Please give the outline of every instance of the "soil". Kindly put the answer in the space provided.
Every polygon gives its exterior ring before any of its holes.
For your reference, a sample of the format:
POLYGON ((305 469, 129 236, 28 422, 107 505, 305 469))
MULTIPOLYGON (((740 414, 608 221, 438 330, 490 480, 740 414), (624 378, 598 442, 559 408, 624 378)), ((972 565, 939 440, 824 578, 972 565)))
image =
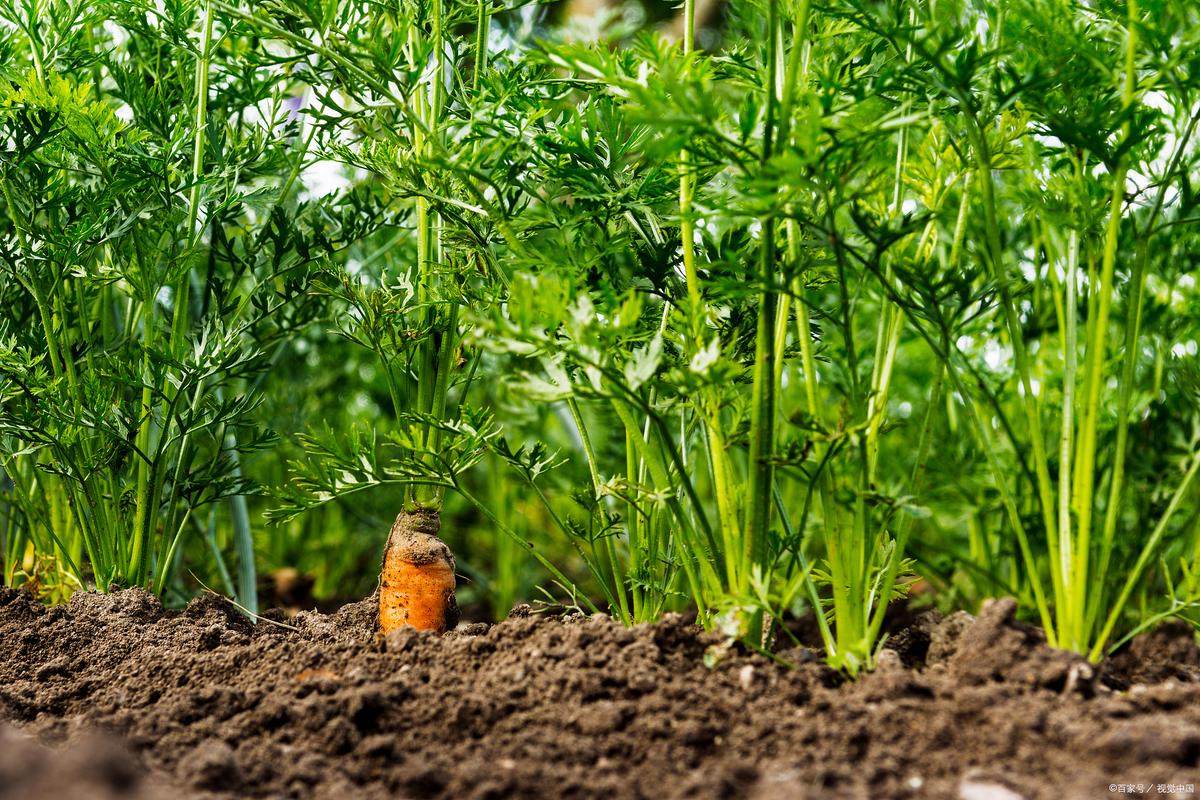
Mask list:
POLYGON ((22 592, 0 589, 0 797, 9 798, 468 798, 954 798, 958 800, 1097 798, 1124 795, 1191 797, 1200 781, 1200 656, 1189 631, 1168 627, 1142 638, 1098 670, 1067 652, 1047 648, 1038 631, 1015 621, 1012 600, 993 601, 978 616, 925 614, 894 635, 878 670, 852 683, 827 670, 813 651, 798 648, 778 653, 790 667, 727 647, 680 616, 629 630, 602 616, 553 618, 519 608, 500 625, 465 625, 443 636, 404 628, 379 641, 369 600, 328 615, 305 611, 283 623, 251 625, 218 597, 200 597, 183 611, 166 611, 146 592, 77 593, 68 606, 46 609, 22 592))

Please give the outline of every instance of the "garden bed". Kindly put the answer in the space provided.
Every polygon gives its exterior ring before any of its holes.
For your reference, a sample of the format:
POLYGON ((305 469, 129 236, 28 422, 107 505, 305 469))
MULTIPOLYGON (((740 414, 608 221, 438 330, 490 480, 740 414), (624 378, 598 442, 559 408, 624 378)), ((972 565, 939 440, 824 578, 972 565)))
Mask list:
POLYGON ((1011 601, 991 602, 979 617, 923 615, 894 635, 877 671, 847 684, 805 649, 779 653, 794 669, 736 651, 725 652, 710 669, 717 641, 679 617, 629 630, 603 617, 554 618, 521 608, 498 626, 469 625, 443 637, 404 629, 380 643, 373 634, 370 602, 252 627, 222 599, 202 596, 181 612, 164 611, 153 597, 136 589, 107 595, 77 593, 68 606, 46 609, 24 593, 0 588, 0 718, 15 727, 0 731, 0 797, 185 797, 708 798, 1103 798, 1114 784, 1143 784, 1143 797, 1164 795, 1168 784, 1200 784, 1200 657, 1187 632, 1171 628, 1141 639, 1099 671, 1071 654, 1045 647, 1037 631, 1014 621, 1011 601))

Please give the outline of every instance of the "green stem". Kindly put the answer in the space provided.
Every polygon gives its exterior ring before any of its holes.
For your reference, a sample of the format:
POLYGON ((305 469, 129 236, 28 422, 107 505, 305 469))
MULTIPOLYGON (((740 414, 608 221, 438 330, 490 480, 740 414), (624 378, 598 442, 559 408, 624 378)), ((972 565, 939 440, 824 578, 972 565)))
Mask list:
POLYGON ((156 315, 156 299, 151 293, 143 299, 142 316, 142 344, 143 354, 141 376, 142 385, 139 426, 135 439, 136 448, 139 452, 136 485, 136 507, 132 535, 133 545, 130 555, 127 579, 133 585, 142 585, 145 579, 152 517, 150 490, 152 473, 155 465, 150 462, 151 441, 155 424, 152 383, 152 363, 151 352, 155 345, 156 315))
MULTIPOLYGON (((757 277, 761 293, 757 321, 751 407, 749 482, 747 496, 748 510, 742 552, 742 565, 735 584, 740 594, 747 592, 750 567, 763 562, 772 509, 771 488, 773 484, 776 412, 775 355, 774 339, 777 309, 777 298, 775 289, 776 221, 774 214, 768 214, 761 222, 757 277)), ((768 7, 768 59, 765 82, 766 104, 761 162, 765 166, 774 155, 776 127, 779 117, 779 17, 778 0, 770 0, 768 7)))
POLYGON ((1167 528, 1169 522, 1179 507, 1200 467, 1200 454, 1192 456, 1192 462, 1173 495, 1166 509, 1143 548, 1137 561, 1129 573, 1121 593, 1111 608, 1105 624, 1096 638, 1089 653, 1089 659, 1095 662, 1102 658, 1105 645, 1122 614, 1125 606, 1134 589, 1138 586, 1143 572, 1158 548, 1167 528))
MULTIPOLYGON (((442 329, 442 344, 448 346, 456 331, 449 326, 439 324, 439 312, 433 290, 435 281, 434 266, 443 260, 439 217, 430 207, 430 201, 423 196, 417 198, 417 302, 423 308, 425 339, 419 344, 417 360, 417 410, 423 415, 433 415, 445 409, 445 393, 448 388, 448 368, 439 374, 439 357, 448 358, 449 354, 442 348, 441 354, 432 332, 442 329)), ((434 64, 428 79, 421 84, 418 100, 419 112, 417 116, 424 118, 424 131, 414 131, 414 148, 420 155, 427 155, 437 136, 443 102, 444 52, 443 7, 442 0, 433 0, 431 15, 430 54, 434 64)), ((421 437, 429 459, 434 458, 439 435, 426 420, 421 437)), ((442 491, 435 489, 425 496, 413 489, 411 500, 422 506, 441 507, 442 491)), ((456 314, 452 309, 447 320, 456 328, 456 314)))
MULTIPOLYGON (((633 619, 625 586, 626 582, 616 550, 615 537, 607 535, 604 538, 604 550, 612 578, 612 587, 611 594, 615 595, 619 612, 625 624, 632 624, 633 619)), ((591 442, 577 399, 572 396, 566 401, 583 448, 588 465, 594 496, 597 503, 603 502, 600 492, 601 482, 596 459, 591 442)), ((636 522, 636 512, 631 508, 628 513, 630 520, 636 522)))
MULTIPOLYGON (((1072 230, 1069 235, 1068 254, 1065 281, 1065 298, 1063 304, 1064 333, 1063 338, 1064 363, 1061 431, 1060 436, 1058 513, 1059 563, 1052 567, 1060 571, 1059 584, 1064 587, 1071 586, 1073 548, 1071 522, 1071 495, 1070 488, 1074 421, 1073 412, 1075 400, 1077 333, 1076 308, 1077 304, 1078 232, 1072 230)), ((1063 614, 1059 615, 1060 628, 1066 628, 1063 614)), ((1075 636, 1069 629, 1062 631, 1064 637, 1075 636)), ((1063 610, 1069 610, 1071 604, 1068 600, 1063 610)))
POLYGON ((204 19, 199 50, 197 54, 195 88, 195 111, 194 118, 195 136, 191 169, 191 185, 188 197, 187 234, 189 247, 194 245, 198 232, 197 228, 200 200, 200 183, 203 176, 203 162, 206 143, 207 117, 207 99, 209 83, 209 64, 213 25, 212 2, 208 0, 204 7, 204 19))
MULTIPOLYGON (((1024 339, 1024 332, 1012 293, 1004 260, 999 228, 991 154, 984 131, 976 119, 967 128, 975 146, 980 190, 987 234, 988 259, 995 279, 1000 289, 1002 307, 1013 351, 1015 365, 1022 391, 1022 404, 1030 434, 1039 503, 1052 563, 1058 563, 1058 537, 1052 486, 1041 421, 1032 385, 1032 373, 1024 339)), ((1063 588, 1057 570, 1051 570, 1056 597, 1062 597, 1063 588)), ((1050 625, 1047 634, 1058 640, 1050 625)), ((1035 573, 1030 576, 1035 583, 1040 580, 1035 573)))
POLYGON ((488 28, 490 24, 490 13, 488 0, 477 0, 477 20, 475 46, 475 54, 472 84, 473 90, 478 91, 479 87, 488 64, 488 28))
MULTIPOLYGON (((446 419, 450 380, 458 347, 458 306, 451 303, 444 325, 435 369, 436 373, 431 412, 434 419, 440 420, 446 419)), ((436 456, 441 447, 443 434, 440 427, 434 427, 431 433, 429 446, 432 456, 436 456)), ((440 507, 445 490, 439 486, 436 490, 435 503, 440 507)))
MULTIPOLYGON (((1096 322, 1087 344, 1086 395, 1079 449, 1079 480, 1076 486, 1075 508, 1078 519, 1078 536, 1073 576, 1076 583, 1071 598, 1072 640, 1068 644, 1080 653, 1087 649, 1087 597, 1089 561, 1092 547, 1091 537, 1096 488, 1095 470, 1101 391, 1106 382, 1104 374, 1111 307, 1116 293, 1115 271, 1128 169, 1128 157, 1122 155, 1113 176, 1108 221, 1101 260, 1100 281, 1095 290, 1097 295, 1096 322)), ((1120 418, 1125 419, 1137 356, 1136 341, 1140 326, 1143 274, 1135 274, 1131 304, 1133 318, 1126 327, 1126 353, 1120 394, 1124 404, 1120 418)), ((1136 26, 1138 13, 1136 0, 1129 0, 1128 7, 1125 72, 1122 99, 1123 108, 1127 109, 1133 104, 1136 85, 1136 26)), ((1115 457, 1110 498, 1102 539, 1111 548, 1111 536, 1116 523, 1117 504, 1122 486, 1124 460, 1122 448, 1115 457)), ((1132 122, 1127 120, 1123 127, 1123 137, 1128 138, 1132 133, 1132 122)), ((1101 555, 1105 571, 1108 559, 1101 555)), ((1118 437, 1124 432, 1119 426, 1118 437)))
MULTIPOLYGON (((740 527, 732 465, 727 454, 721 419, 720 402, 715 389, 707 387, 701 391, 698 404, 704 424, 708 455, 726 566, 726 574, 731 577, 737 574, 737 539, 740 527)), ((679 158, 680 181, 679 196, 681 245, 688 299, 688 355, 695 356, 704 346, 705 307, 696 262, 695 243, 695 223, 693 209, 695 185, 690 163, 690 152, 684 147, 679 158)), ((684 56, 690 59, 694 53, 694 39, 695 7, 694 0, 684 0, 685 27, 683 45, 684 56)))

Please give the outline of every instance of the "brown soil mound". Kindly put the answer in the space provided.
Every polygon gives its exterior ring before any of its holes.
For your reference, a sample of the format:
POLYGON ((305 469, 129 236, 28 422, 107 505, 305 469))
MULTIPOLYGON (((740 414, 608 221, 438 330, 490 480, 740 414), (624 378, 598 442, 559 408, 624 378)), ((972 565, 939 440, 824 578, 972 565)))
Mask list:
POLYGON ((1109 785, 1142 785, 1145 798, 1166 794, 1166 785, 1200 784, 1200 659, 1188 635, 1145 640, 1099 674, 1076 656, 1046 647, 1035 630, 1013 621, 1012 601, 992 602, 980 617, 926 615, 898 634, 878 671, 846 684, 805 650, 784 652, 793 670, 752 655, 729 652, 710 670, 702 661, 713 641, 678 617, 628 631, 604 617, 551 619, 520 610, 499 626, 472 625, 442 636, 405 629, 378 643, 372 633, 373 607, 365 601, 328 616, 304 612, 287 623, 252 626, 217 597, 200 598, 182 612, 166 612, 143 591, 76 595, 69 606, 44 609, 25 594, 0 588, 0 717, 48 743, 69 743, 52 754, 7 732, 0 739, 0 797, 153 797, 158 785, 171 785, 173 797, 411 798, 954 798, 963 800, 1116 797, 1109 785))

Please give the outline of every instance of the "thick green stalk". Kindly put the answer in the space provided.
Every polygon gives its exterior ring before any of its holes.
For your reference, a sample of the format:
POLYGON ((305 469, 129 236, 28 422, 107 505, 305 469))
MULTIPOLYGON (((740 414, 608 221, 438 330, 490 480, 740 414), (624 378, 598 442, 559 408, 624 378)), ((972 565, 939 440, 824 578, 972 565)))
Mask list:
MULTIPOLYGON (((879 449, 879 435, 884 419, 891 377, 903 325, 903 315, 888 302, 885 297, 881 305, 877 333, 876 349, 872 367, 872 390, 868 399, 866 444, 867 464, 866 477, 868 486, 874 483, 879 449)), ((898 132, 890 214, 894 220, 901 214, 904 191, 903 177, 908 155, 908 126, 902 126, 898 132)), ((883 280, 893 280, 890 259, 883 280)), ((911 42, 906 51, 905 61, 911 60, 912 55, 911 42)), ((906 100, 901 108, 906 112, 911 102, 906 100)))
MULTIPOLYGON (((1108 329, 1112 303, 1115 293, 1114 278, 1123 200, 1128 167, 1123 161, 1115 171, 1111 202, 1111 210, 1102 257, 1100 283, 1096 288, 1098 296, 1096 323, 1092 331, 1092 338, 1087 342, 1086 393, 1079 447, 1079 481, 1075 487, 1074 504, 1078 521, 1077 548, 1074 566, 1075 576, 1082 585, 1075 591, 1082 593, 1086 580, 1091 544, 1091 532, 1096 482, 1095 470, 1101 390, 1104 384, 1104 363, 1107 352, 1108 329)), ((1084 645, 1079 642, 1070 642, 1075 650, 1084 645)), ((1073 611, 1082 614, 1072 603, 1073 611)), ((1076 630, 1073 635, 1083 633, 1076 630)))
MULTIPOLYGON (((1089 290, 1087 294, 1087 319, 1084 328, 1084 341, 1089 342, 1094 339, 1096 322, 1099 292, 1093 288, 1099 286, 1099 273, 1094 252, 1094 248, 1089 245, 1085 247, 1082 254, 1087 263, 1086 279, 1089 290)), ((1084 483, 1083 460, 1076 457, 1073 473, 1072 484, 1073 489, 1072 507, 1075 511, 1077 487, 1084 483)), ((1075 434, 1076 438, 1075 451, 1080 453, 1084 431, 1084 426, 1080 423, 1075 434)), ((1082 396, 1087 397, 1090 391, 1085 384, 1082 396)), ((1085 368, 1085 380, 1089 378, 1085 368)))
MULTIPOLYGON (((452 304, 447 311, 435 366, 435 383, 431 413, 434 419, 441 420, 447 418, 447 407, 450 384, 450 375, 453 370, 458 347, 458 320, 459 310, 457 305, 452 304)), ((441 428, 433 428, 430 438, 429 449, 434 454, 440 452, 443 435, 441 428)), ((444 493, 444 486, 436 488, 436 501, 440 506, 444 493)))
MULTIPOLYGON (((693 176, 689 167, 690 153, 685 147, 680 154, 680 186, 679 190, 681 247, 685 269, 685 277, 689 302, 688 311, 689 331, 694 353, 702 344, 703 304, 695 261, 693 204, 693 176)), ((682 45, 685 59, 691 59, 694 48, 695 0, 684 0, 683 12, 685 20, 685 27, 682 45)))
POLYGON ((490 13, 488 0, 477 0, 477 12, 474 67, 472 82, 472 88, 477 92, 488 64, 488 28, 490 24, 490 13))
MULTIPOLYGON (((1000 288, 1001 303, 1012 347, 1017 374, 1021 384, 1022 404, 1030 434, 1039 503, 1052 563, 1058 562, 1058 544, 1057 521, 1043 431, 1032 384, 1032 374, 1024 338, 1024 332, 1012 293, 1004 262, 995 197, 995 188, 990 150, 982 127, 976 121, 967 127, 975 146, 981 199, 983 206, 987 236, 988 259, 995 279, 1000 288)), ((1056 595, 1061 596, 1057 569, 1053 571, 1056 595)), ((1030 580, 1040 580, 1035 573, 1030 580)))
MULTIPOLYGON (((1074 437, 1074 419, 1073 414, 1075 399, 1077 335, 1076 307, 1077 303, 1078 231, 1071 230, 1069 237, 1068 254, 1065 281, 1065 298, 1063 304, 1063 344, 1064 360, 1062 410, 1059 461, 1059 486, 1058 507, 1059 563, 1051 567, 1060 570, 1060 582, 1063 587, 1071 586, 1073 550, 1071 519, 1071 494, 1070 490, 1072 454, 1072 444, 1074 437)), ((1059 613, 1059 628, 1064 628, 1064 615, 1059 613)), ((1064 610, 1070 609, 1071 603, 1062 603, 1064 610)), ((1062 630, 1064 638, 1070 635, 1068 630, 1062 630)))
POLYGON ((879 435, 885 416, 892 375, 897 357, 900 338, 903 328, 903 315, 886 305, 881 311, 878 329, 879 338, 875 361, 873 365, 873 377, 870 395, 868 399, 866 445, 867 463, 866 480, 867 486, 874 485, 880 444, 879 435))
MULTIPOLYGON (((774 339, 777 302, 775 283, 776 244, 775 239, 776 220, 773 213, 761 220, 761 240, 756 270, 761 296, 758 310, 751 408, 749 485, 747 495, 748 509, 742 553, 743 572, 738 577, 738 589, 744 592, 748 587, 748 571, 751 565, 762 563, 771 516, 771 489, 773 485, 776 412, 775 355, 774 339)), ((768 61, 765 80, 766 104, 761 162, 765 164, 774 156, 776 127, 779 116, 779 17, 778 0, 770 0, 768 7, 768 61)))
POLYGON ((188 196, 187 236, 189 247, 194 243, 198 234, 197 226, 200 201, 200 183, 203 177, 203 162, 206 144, 207 116, 207 99, 209 83, 209 65, 213 26, 212 1, 204 3, 204 18, 199 49, 197 53, 195 84, 195 105, 193 121, 195 131, 191 175, 191 185, 188 196))
MULTIPOLYGON (((793 282, 793 291, 800 297, 795 305, 796 330, 801 352, 801 367, 804 378, 804 385, 806 408, 813 423, 818 425, 822 422, 823 414, 817 400, 817 375, 815 355, 813 349, 811 324, 806 299, 806 292, 802 282, 798 279, 793 282)), ((799 254, 799 232, 794 224, 787 225, 789 251, 799 254)))
MULTIPOLYGON (((636 502, 636 490, 631 487, 626 514, 626 523, 629 557, 629 574, 637 574, 641 564, 641 552, 642 528, 646 523, 636 502)), ((629 428, 629 419, 623 416, 622 421, 626 426, 625 447, 626 463, 625 468, 626 474, 631 481, 636 481, 639 468, 639 460, 644 464, 644 460, 639 458, 638 438, 641 434, 629 428)), ((634 586, 629 588, 633 618, 638 618, 641 613, 641 600, 640 593, 634 586)), ((623 595, 627 587, 621 586, 613 588, 623 595)))
MULTIPOLYGON (((703 304, 695 262, 693 204, 693 176, 689 167, 690 153, 685 147, 680 154, 680 186, 679 191, 681 244, 689 303, 688 310, 689 331, 694 350, 701 346, 703 304)), ((685 21, 685 27, 682 45, 685 59, 691 59, 694 49, 695 0, 684 0, 683 10, 685 21)))
MULTIPOLYGON (((439 216, 433 211, 427 198, 417 197, 417 301, 423 308, 426 336, 419 346, 417 360, 417 410, 424 415, 444 414, 447 390, 449 386, 448 373, 457 329, 456 314, 450 312, 449 319, 442 319, 433 290, 435 280, 434 265, 443 261, 439 216), (432 332, 441 329, 441 348, 432 332), (447 369, 438 371, 443 361, 447 369)), ((414 131, 414 150, 421 155, 427 155, 435 145, 444 101, 444 63, 445 37, 442 0, 433 0, 431 11, 430 57, 434 64, 418 95, 419 118, 423 118, 424 130, 414 131)), ((422 506, 441 508, 443 489, 434 486, 426 495, 415 488, 410 490, 410 501, 422 506)), ((438 434, 431 424, 423 423, 422 440, 431 460, 436 457, 431 453, 438 445, 438 434)))
MULTIPOLYGON (((1100 281, 1095 290, 1097 295, 1096 322, 1087 345, 1086 397, 1079 447, 1080 466, 1074 504, 1078 519, 1078 536, 1072 576, 1076 583, 1070 599, 1072 631, 1069 646, 1080 652, 1087 650, 1088 611, 1087 607, 1088 571, 1092 546, 1091 537, 1096 487, 1095 466, 1098 437, 1101 391, 1105 383, 1104 373, 1111 306, 1116 293, 1115 271, 1128 169, 1128 158, 1122 155, 1113 176, 1109 213, 1101 262, 1100 281)), ((1137 9, 1136 0, 1129 0, 1128 7, 1125 72, 1122 96, 1123 108, 1132 106, 1136 87, 1137 9)), ((1133 379, 1133 368, 1136 362, 1136 340, 1141 312, 1141 276, 1135 276, 1133 318, 1127 326, 1127 337, 1132 336, 1132 345, 1126 352, 1122 391, 1127 407, 1129 386, 1133 379)), ((1110 499, 1111 524, 1115 527, 1115 500, 1119 499, 1124 460, 1118 453, 1111 487, 1117 492, 1110 499)), ((1122 134, 1127 138, 1132 134, 1132 122, 1126 121, 1122 134)))
MULTIPOLYGON (((151 352, 156 343, 157 314, 155 310, 158 297, 148 292, 142 304, 142 325, 143 347, 141 419, 135 441, 140 452, 136 482, 136 505, 128 579, 134 585, 144 585, 149 578, 150 543, 162 480, 158 459, 150 456, 155 424, 153 405, 151 352)), ((200 48, 197 55, 193 125, 195 132, 186 229, 188 251, 196 244, 200 199, 200 182, 203 176, 203 160, 206 144, 209 61, 213 25, 212 5, 209 1, 204 8, 200 48)), ((186 269, 172 288, 173 315, 170 333, 170 349, 175 352, 182 347, 187 320, 187 308, 189 300, 189 277, 186 269)), ((175 397, 165 397, 164 405, 173 406, 175 397)), ((171 418, 168 412, 163 419, 171 418)))
MULTIPOLYGON (((190 252, 197 244, 202 226, 198 226, 201 188, 201 182, 204 176, 204 159, 206 143, 210 56, 213 28, 212 4, 210 0, 204 4, 204 19, 196 62, 195 93, 193 124, 195 132, 191 170, 191 185, 188 196, 188 203, 185 258, 190 259, 190 252)), ((183 269, 172 289, 172 301, 174 305, 170 342, 172 352, 178 352, 183 345, 188 317, 190 298, 190 269, 183 269)))
MULTIPOLYGON (((703 421, 725 562, 725 570, 731 582, 737 574, 737 539, 740 528, 732 464, 727 453, 721 419, 720 402, 715 389, 707 388, 700 393, 698 404, 703 421)), ((705 307, 696 263, 694 201, 695 179, 690 166, 690 152, 685 148, 680 152, 679 171, 680 240, 688 299, 687 309, 688 329, 688 355, 693 356, 704 347, 705 307)), ((685 28, 682 45, 685 58, 689 59, 694 56, 695 0, 685 0, 684 7, 685 28)))
POLYGON ((145 579, 152 515, 150 491, 152 474, 154 466, 150 461, 151 445, 155 424, 152 384, 152 363, 151 352, 156 343, 156 297, 149 293, 142 301, 142 345, 143 355, 141 376, 142 384, 139 425, 135 440, 138 461, 135 496, 135 515, 131 537, 133 541, 126 578, 132 585, 142 585, 145 579))

